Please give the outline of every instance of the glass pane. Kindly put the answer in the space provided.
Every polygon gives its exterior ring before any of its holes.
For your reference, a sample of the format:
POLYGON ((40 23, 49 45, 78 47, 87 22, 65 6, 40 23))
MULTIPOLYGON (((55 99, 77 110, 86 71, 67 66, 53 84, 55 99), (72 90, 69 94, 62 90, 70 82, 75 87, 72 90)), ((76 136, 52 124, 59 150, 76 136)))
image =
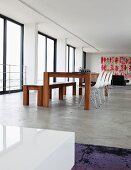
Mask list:
POLYGON ((20 128, 19 127, 7 126, 6 127, 6 146, 7 148, 12 146, 20 142, 20 128))
MULTIPOLYGON (((68 63, 68 56, 69 46, 66 46, 66 72, 68 72, 68 66, 69 68, 68 63)), ((66 81, 70 80, 68 79, 70 78, 66 78, 66 81)))
MULTIPOLYGON (((69 60, 69 72, 73 72, 74 70, 74 48, 70 47, 69 60)), ((73 78, 68 79, 71 81, 73 81, 73 78)))
POLYGON ((70 47, 69 61, 69 72, 73 72, 74 70, 74 49, 70 47))
POLYGON ((43 84, 43 72, 45 72, 45 61, 46 63, 45 56, 45 36, 43 36, 39 34, 38 35, 38 72, 37 83, 39 84, 43 84))
POLYGON ((66 46, 66 72, 68 72, 68 48, 70 47, 66 46))
POLYGON ((6 78, 7 76, 6 85, 6 90, 14 90, 21 89, 20 84, 20 64, 21 48, 21 26, 18 25, 9 21, 7 21, 7 52, 6 50, 7 56, 7 60, 6 65, 7 63, 6 71, 7 73, 6 78), (10 75, 9 73, 10 71, 10 75))
MULTIPOLYGON (((47 38, 47 71, 49 72, 53 72, 54 70, 54 40, 47 38)), ((53 78, 50 78, 50 82, 53 82, 53 78)))
POLYGON ((3 151, 3 126, 0 125, 0 152, 3 151))
POLYGON ((0 18, 0 91, 3 91, 3 30, 4 24, 2 23, 4 23, 2 18, 0 18))

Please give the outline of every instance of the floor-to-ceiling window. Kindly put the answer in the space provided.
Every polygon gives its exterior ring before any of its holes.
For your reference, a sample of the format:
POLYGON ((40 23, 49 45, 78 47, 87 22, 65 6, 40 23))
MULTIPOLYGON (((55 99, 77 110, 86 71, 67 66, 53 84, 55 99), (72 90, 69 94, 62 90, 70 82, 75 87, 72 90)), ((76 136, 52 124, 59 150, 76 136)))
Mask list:
POLYGON ((86 52, 83 52, 83 68, 86 68, 86 52))
POLYGON ((21 89, 20 75, 21 67, 21 26, 9 21, 7 21, 7 39, 6 56, 6 73, 7 71, 6 77, 7 81, 6 82, 6 90, 13 90, 21 89), (10 77, 9 75, 10 73, 10 77))
POLYGON ((53 72, 54 70, 54 40, 47 38, 47 71, 49 72, 53 72))
POLYGON ((4 21, 1 17, 0 19, 0 92, 4 91, 3 90, 3 35, 4 25, 4 21))
POLYGON ((46 69, 46 63, 45 65, 46 61, 46 56, 45 58, 46 52, 45 53, 46 49, 45 47, 46 41, 45 43, 46 39, 45 36, 40 35, 42 34, 38 34, 38 71, 37 82, 38 84, 42 84, 43 82, 42 81, 43 73, 46 69))
MULTIPOLYGON (((67 45, 66 50, 67 50, 66 53, 66 71, 69 72, 74 72, 75 70, 75 47, 73 47, 69 45, 67 45)), ((71 78, 67 80, 71 81, 74 79, 71 78)))
POLYGON ((12 92, 20 91, 22 90, 23 80, 23 25, 15 21, 4 16, 0 15, 0 90, 1 94, 12 92))
MULTIPOLYGON (((51 72, 55 72, 56 70, 56 39, 53 38, 40 32, 38 34, 38 75, 37 82, 40 84, 42 84, 43 78, 43 72, 46 71, 51 72)), ((53 82, 53 78, 49 80, 51 81, 49 82, 53 82)), ((55 82, 55 79, 54 80, 55 82)))

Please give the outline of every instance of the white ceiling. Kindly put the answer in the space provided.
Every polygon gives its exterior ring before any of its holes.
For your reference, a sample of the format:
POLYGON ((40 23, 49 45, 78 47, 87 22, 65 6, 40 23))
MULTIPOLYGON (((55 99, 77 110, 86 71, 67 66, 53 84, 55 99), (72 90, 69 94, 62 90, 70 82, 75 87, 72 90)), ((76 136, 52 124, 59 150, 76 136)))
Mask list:
POLYGON ((20 0, 26 3, 25 5, 18 0, 0 0, 0 13, 4 14, 17 20, 23 23, 33 23, 31 22, 39 23, 39 29, 44 32, 56 37, 60 38, 68 38, 68 40, 72 45, 84 47, 85 50, 90 52, 94 49, 89 46, 86 42, 97 48, 100 52, 123 53, 131 53, 131 24, 130 20, 131 16, 131 0, 65 0, 20 0), (56 25, 42 16, 46 16, 61 26, 56 25), (72 36, 69 32, 73 32, 72 36), (64 29, 60 28, 64 26, 64 29), (80 41, 83 40, 84 42, 80 41))

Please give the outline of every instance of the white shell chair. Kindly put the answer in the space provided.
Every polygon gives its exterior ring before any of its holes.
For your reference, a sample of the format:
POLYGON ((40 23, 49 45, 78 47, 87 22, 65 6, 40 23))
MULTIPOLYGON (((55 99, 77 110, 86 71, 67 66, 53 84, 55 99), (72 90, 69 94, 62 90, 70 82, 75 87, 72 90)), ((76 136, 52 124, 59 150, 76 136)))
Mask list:
POLYGON ((108 88, 111 84, 111 83, 113 72, 110 72, 107 84, 106 85, 106 89, 108 92, 107 98, 109 95, 109 88, 108 88))
MULTIPOLYGON (((91 86, 91 100, 94 104, 97 109, 98 107, 97 98, 97 94, 100 92, 98 92, 101 84, 101 80, 103 75, 103 72, 101 72, 98 77, 96 83, 92 88, 91 86)), ((79 105, 81 105, 84 101, 84 95, 81 100, 79 105)))
POLYGON ((112 72, 107 72, 106 78, 105 81, 105 86, 107 86, 108 85, 111 73, 112 72))
POLYGON ((99 90, 101 86, 101 83, 104 72, 101 72, 98 77, 95 85, 91 87, 91 100, 94 104, 96 107, 97 109, 98 107, 97 96, 98 94, 99 101, 101 104, 100 90, 99 90))
MULTIPOLYGON (((112 84, 111 83, 113 72, 107 72, 103 86, 103 91, 101 92, 102 98, 103 98, 105 103, 106 99, 105 101, 105 96, 106 90, 108 94, 108 86, 112 84)), ((108 95, 107 94, 107 96, 108 96, 108 95)))
POLYGON ((107 85, 110 86, 111 85, 112 75, 113 77, 113 72, 111 72, 110 75, 109 80, 107 85))
POLYGON ((100 86, 99 87, 97 90, 98 100, 99 98, 99 103, 100 105, 98 106, 102 105, 102 102, 105 101, 104 89, 107 76, 107 71, 104 71, 101 78, 100 82, 100 86))

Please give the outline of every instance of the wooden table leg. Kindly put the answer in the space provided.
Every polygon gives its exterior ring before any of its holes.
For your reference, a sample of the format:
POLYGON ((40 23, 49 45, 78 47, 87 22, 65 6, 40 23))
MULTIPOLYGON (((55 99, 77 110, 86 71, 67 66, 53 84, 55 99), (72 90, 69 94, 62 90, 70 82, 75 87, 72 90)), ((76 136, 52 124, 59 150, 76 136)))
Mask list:
POLYGON ((90 102, 91 88, 91 74, 89 73, 90 74, 86 74, 85 77, 85 97, 84 110, 90 110, 90 102))
POLYGON ((25 84, 23 87, 23 105, 29 105, 29 91, 27 86, 25 84))
POLYGON ((48 72, 44 72, 43 85, 44 85, 43 90, 43 107, 49 107, 49 73, 48 72))
POLYGON ((79 95, 82 95, 82 78, 79 78, 79 95))
POLYGON ((66 95, 66 86, 63 86, 63 95, 66 95))
POLYGON ((63 100, 63 86, 61 87, 59 87, 59 100, 63 100))
POLYGON ((38 90, 37 104, 39 106, 43 106, 43 87, 39 87, 38 90))
POLYGON ((76 85, 77 84, 73 85, 73 88, 72 95, 76 95, 76 85))

